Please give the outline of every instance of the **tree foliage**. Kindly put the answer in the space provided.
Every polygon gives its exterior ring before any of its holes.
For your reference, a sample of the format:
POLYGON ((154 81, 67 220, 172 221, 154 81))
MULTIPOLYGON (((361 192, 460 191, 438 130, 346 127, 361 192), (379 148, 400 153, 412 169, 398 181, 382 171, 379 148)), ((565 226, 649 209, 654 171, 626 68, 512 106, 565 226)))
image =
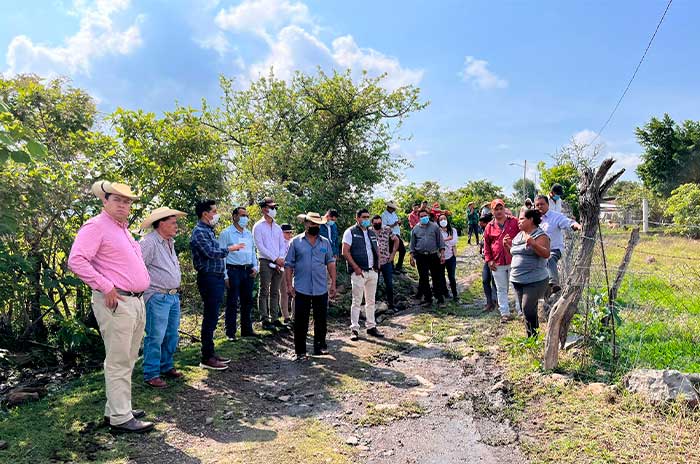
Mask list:
POLYGON ((630 181, 619 181, 607 192, 611 197, 615 197, 615 203, 632 217, 638 219, 642 218, 642 203, 643 199, 647 199, 649 206, 649 220, 655 222, 662 222, 667 215, 665 200, 648 189, 640 182, 630 181))
POLYGON ((666 113, 662 119, 653 118, 642 127, 636 129, 637 140, 644 150, 641 156, 642 162, 637 169, 637 173, 647 188, 662 196, 669 196, 674 189, 683 184, 700 182, 700 121, 687 120, 680 126, 666 113))
POLYGON ((528 198, 534 201, 534 198, 537 194, 537 189, 535 184, 533 180, 527 179, 522 179, 522 178, 515 181, 513 185, 514 193, 515 197, 519 199, 518 203, 522 203, 527 198, 528 198))
POLYGON ((680 186, 674 190, 668 200, 668 213, 672 215, 674 224, 673 231, 679 233, 695 238, 700 238, 700 184, 694 183, 688 183, 680 186))
POLYGON ((578 218, 578 186, 580 179, 579 171, 573 161, 563 161, 548 168, 544 162, 538 163, 538 168, 540 180, 540 192, 547 194, 549 193, 553 184, 558 183, 563 187, 564 195, 563 200, 569 207, 574 216, 578 218))

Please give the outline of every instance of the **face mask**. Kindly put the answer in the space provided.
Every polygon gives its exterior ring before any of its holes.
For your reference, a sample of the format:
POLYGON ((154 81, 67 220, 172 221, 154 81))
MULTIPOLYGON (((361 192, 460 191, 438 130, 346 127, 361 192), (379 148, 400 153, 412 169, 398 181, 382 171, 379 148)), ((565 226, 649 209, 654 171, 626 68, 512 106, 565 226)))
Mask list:
POLYGON ((441 227, 446 227, 447 225, 448 224, 446 220, 441 220, 439 223, 441 227))
POLYGON ((216 215, 215 213, 210 221, 210 225, 213 226, 214 226, 219 222, 220 216, 218 213, 216 215))
POLYGON ((426 225, 429 223, 430 219, 428 216, 425 216, 420 218, 420 222, 421 224, 426 225))
POLYGON ((307 229, 307 233, 312 236, 317 236, 320 232, 320 227, 318 226, 311 226, 307 229))
POLYGON ((243 217, 239 217, 238 222, 239 225, 244 228, 247 226, 249 219, 248 217, 244 216, 243 217))
POLYGON ((381 230, 382 226, 382 224, 373 224, 374 229, 377 230, 381 230))
POLYGON ((335 224, 335 221, 332 220, 328 220, 327 223, 330 227, 331 226, 335 224))
POLYGON ((560 196, 558 195, 554 195, 552 198, 556 201, 558 201, 560 198, 560 196))
POLYGON ((366 219, 361 221, 361 226, 365 228, 367 228, 371 225, 371 221, 368 219, 366 219))
POLYGON ((275 209, 270 209, 268 213, 269 216, 274 219, 277 213, 277 210, 275 209))

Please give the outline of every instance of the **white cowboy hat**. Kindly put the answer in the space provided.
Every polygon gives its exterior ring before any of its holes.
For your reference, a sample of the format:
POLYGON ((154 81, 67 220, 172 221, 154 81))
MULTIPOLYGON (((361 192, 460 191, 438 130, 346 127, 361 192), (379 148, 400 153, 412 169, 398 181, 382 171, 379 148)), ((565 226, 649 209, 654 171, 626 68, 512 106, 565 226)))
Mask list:
POLYGON ((392 200, 386 202, 386 207, 389 207, 395 209, 399 209, 398 205, 392 200))
POLYGON ((134 200, 138 200, 139 196, 133 192, 129 186, 119 183, 112 183, 108 181, 97 181, 91 186, 91 192, 104 201, 106 193, 115 194, 134 200))
POLYGON ((154 222, 171 216, 182 217, 187 215, 184 212, 166 207, 161 207, 152 211, 149 216, 145 219, 141 225, 141 229, 143 230, 151 226, 154 222))
POLYGON ((297 215, 297 219, 301 221, 308 221, 312 222, 316 224, 326 224, 328 220, 324 217, 320 216, 320 214, 316 212, 308 212, 305 214, 301 214, 297 215))

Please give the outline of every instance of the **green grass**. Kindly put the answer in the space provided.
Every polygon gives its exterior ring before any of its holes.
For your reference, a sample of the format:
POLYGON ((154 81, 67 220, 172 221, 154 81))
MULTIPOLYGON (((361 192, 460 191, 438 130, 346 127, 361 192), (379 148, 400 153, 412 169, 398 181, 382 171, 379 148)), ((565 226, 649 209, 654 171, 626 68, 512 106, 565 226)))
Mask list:
POLYGON ((406 400, 398 404, 382 404, 368 403, 365 415, 357 421, 358 425, 367 426, 372 426, 385 425, 393 421, 402 419, 413 416, 419 416, 425 413, 425 408, 415 401, 406 400))
MULTIPOLYGON (((0 421, 0 438, 8 442, 10 448, 0 452, 0 461, 15 464, 48 462, 52 459, 81 462, 92 460, 107 462, 119 462, 127 458, 130 445, 127 437, 113 437, 106 427, 101 427, 105 401, 103 372, 99 371, 84 375, 39 401, 12 409, 0 421)), ((135 408, 145 409, 150 417, 170 415, 174 406, 185 400, 191 384, 204 380, 210 372, 197 367, 200 355, 199 346, 190 346, 176 354, 176 366, 184 375, 183 381, 171 382, 170 388, 157 391, 145 386, 142 380, 142 370, 139 362, 133 376, 132 401, 135 408)), ((255 350, 255 346, 247 342, 232 344, 217 339, 217 350, 221 355, 237 359, 255 350)))

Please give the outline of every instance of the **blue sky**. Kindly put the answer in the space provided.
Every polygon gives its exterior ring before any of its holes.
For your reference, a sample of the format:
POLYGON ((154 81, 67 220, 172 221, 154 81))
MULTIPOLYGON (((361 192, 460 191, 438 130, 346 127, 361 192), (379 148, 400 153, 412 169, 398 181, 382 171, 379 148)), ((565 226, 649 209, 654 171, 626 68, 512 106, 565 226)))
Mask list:
MULTIPOLYGON (((297 69, 311 71, 316 67, 366 69, 372 74, 388 72, 387 86, 417 84, 431 105, 406 123, 403 134, 413 138, 393 145, 392 150, 410 157, 415 167, 406 171, 404 182, 434 180, 453 188, 473 179, 487 178, 507 188, 522 175, 522 168, 508 164, 545 160, 572 137, 590 141, 607 117, 633 71, 665 7, 667 0, 611 1, 429 1, 163 0, 57 0, 31 1, 3 0, 0 4, 0 70, 6 76, 22 72, 67 76, 97 98, 101 111, 108 112, 119 106, 159 112, 173 108, 175 102, 197 106, 203 96, 214 102, 218 97, 218 75, 222 73, 244 83, 273 66, 282 78, 297 69)), ((698 119, 700 62, 696 59, 700 43, 700 32, 694 18, 700 17, 700 1, 675 0, 637 77, 618 112, 601 137, 607 153, 616 156, 632 177, 641 149, 635 141, 634 128, 667 111, 675 120, 698 119)))

